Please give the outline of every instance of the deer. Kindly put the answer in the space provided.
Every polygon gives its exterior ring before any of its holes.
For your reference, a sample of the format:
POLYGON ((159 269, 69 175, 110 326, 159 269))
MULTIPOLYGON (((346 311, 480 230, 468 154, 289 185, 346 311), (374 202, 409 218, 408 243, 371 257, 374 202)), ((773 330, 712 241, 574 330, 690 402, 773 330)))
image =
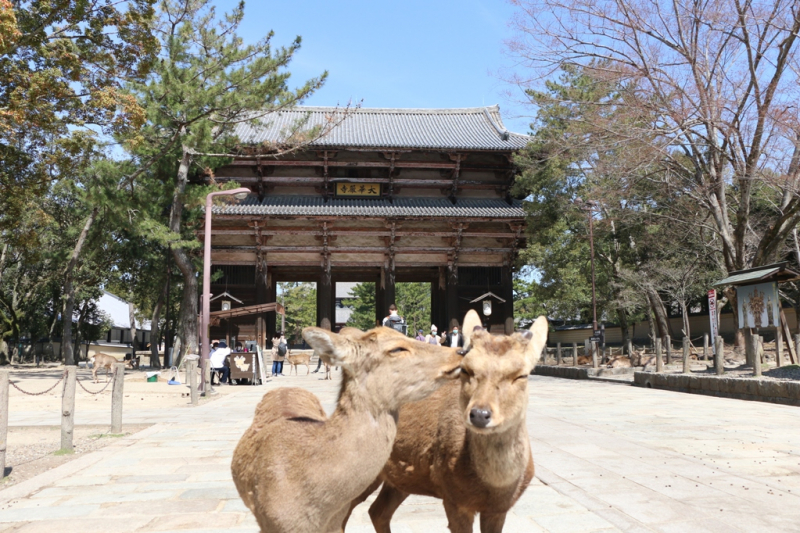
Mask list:
POLYGON ((522 494, 534 475, 534 466, 526 424, 528 397, 528 377, 541 355, 548 333, 547 319, 539 317, 528 332, 504 336, 493 336, 480 327, 480 319, 475 311, 470 311, 464 320, 465 350, 460 381, 449 383, 424 400, 408 404, 400 409, 396 440, 389 459, 376 481, 352 504, 351 509, 363 501, 383 482, 381 491, 368 511, 377 533, 390 533, 390 521, 395 511, 410 494, 430 496, 442 499, 451 533, 472 532, 475 514, 479 513, 481 533, 498 533, 502 531, 506 515, 522 494))
POLYGON ((298 374, 298 369, 297 371, 299 365, 305 365, 307 368, 307 376, 310 372, 310 366, 311 354, 307 353, 300 353, 296 354, 290 354, 286 356, 286 361, 293 366, 290 369, 290 376, 293 369, 296 375, 298 374))
POLYGON ((397 412, 403 404, 423 399, 448 382, 456 380, 461 368, 462 357, 456 349, 423 344, 389 328, 381 327, 365 332, 346 327, 338 334, 320 328, 311 327, 303 329, 303 337, 327 364, 341 367, 342 376, 337 405, 331 416, 327 417, 318 398, 309 391, 299 388, 279 388, 266 393, 256 408, 252 424, 240 439, 232 458, 232 475, 239 494, 245 504, 254 514, 263 533, 313 533, 339 532, 350 505, 377 477, 389 458, 397 427, 397 412))
POLYGON ((110 373, 114 364, 119 362, 114 356, 101 353, 96 353, 89 358, 89 361, 92 365, 92 375, 94 383, 98 383, 97 373, 102 368, 106 368, 106 380, 110 379, 110 373))

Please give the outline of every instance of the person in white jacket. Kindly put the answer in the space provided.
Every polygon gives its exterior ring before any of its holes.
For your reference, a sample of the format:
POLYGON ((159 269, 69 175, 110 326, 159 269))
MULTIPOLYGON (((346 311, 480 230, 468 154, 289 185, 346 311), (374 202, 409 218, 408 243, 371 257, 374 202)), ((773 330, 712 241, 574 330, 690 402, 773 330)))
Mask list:
POLYGON ((227 356, 232 352, 227 346, 225 340, 218 343, 217 347, 210 355, 210 363, 212 370, 220 373, 220 384, 229 382, 230 371, 230 367, 225 364, 227 356))

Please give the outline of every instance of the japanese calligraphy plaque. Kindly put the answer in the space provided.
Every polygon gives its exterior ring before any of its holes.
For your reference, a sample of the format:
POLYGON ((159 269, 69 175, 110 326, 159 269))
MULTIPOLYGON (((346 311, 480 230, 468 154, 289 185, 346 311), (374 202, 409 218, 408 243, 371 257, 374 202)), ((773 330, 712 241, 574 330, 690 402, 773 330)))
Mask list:
POLYGON ((336 183, 335 194, 338 197, 379 197, 381 193, 381 185, 377 183, 336 183))

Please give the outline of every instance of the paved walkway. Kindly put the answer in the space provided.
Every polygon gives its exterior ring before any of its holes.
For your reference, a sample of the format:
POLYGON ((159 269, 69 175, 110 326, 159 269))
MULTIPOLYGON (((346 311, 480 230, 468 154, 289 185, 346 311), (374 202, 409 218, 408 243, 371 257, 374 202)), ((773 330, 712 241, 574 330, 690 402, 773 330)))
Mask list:
MULTIPOLYGON (((505 532, 673 531, 688 532, 713 531, 800 531, 800 408, 643 389, 608 383, 592 383, 534 376, 530 378, 529 425, 538 475, 507 520, 505 532)), ((315 374, 275 380, 262 387, 244 387, 232 395, 201 406, 124 415, 128 424, 144 418, 156 425, 32 479, 0 492, 0 532, 213 532, 218 531, 257 532, 256 522, 240 501, 230 477, 229 463, 234 446, 251 420, 254 406, 267 389, 279 386, 304 386, 318 395, 329 412, 336 398, 336 381, 320 381, 315 374)), ((447 531, 444 513, 439 501, 413 496, 397 511, 394 533, 447 531)), ((355 511, 347 532, 371 532, 365 504, 355 511)), ((24 417, 12 416, 15 424, 26 424, 24 417)))

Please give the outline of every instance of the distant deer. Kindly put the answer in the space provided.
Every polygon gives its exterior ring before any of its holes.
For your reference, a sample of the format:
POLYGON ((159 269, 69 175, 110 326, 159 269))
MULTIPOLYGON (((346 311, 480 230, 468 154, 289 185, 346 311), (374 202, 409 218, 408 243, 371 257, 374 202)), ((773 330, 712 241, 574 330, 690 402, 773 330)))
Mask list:
POLYGON ((301 388, 279 388, 266 393, 256 409, 253 423, 240 440, 233 455, 232 472, 237 489, 245 504, 255 515, 262 532, 279 533, 316 533, 339 532, 350 505, 377 477, 389 458, 396 431, 397 410, 405 403, 422 399, 459 375, 462 357, 456 350, 417 342, 390 328, 380 327, 365 333, 345 327, 339 335, 319 328, 310 327, 303 330, 304 338, 327 364, 341 366, 342 379, 337 408, 329 419, 316 396, 301 388))
POLYGON ((99 370, 104 368, 106 371, 106 380, 110 379, 110 375, 114 363, 119 363, 118 359, 111 355, 101 353, 97 353, 89 357, 89 361, 92 365, 92 374, 94 383, 98 383, 98 379, 97 374, 99 370))
POLYGON ((451 533, 472 532, 475 514, 480 513, 481 532, 486 533, 501 533, 507 513, 520 497, 534 475, 534 467, 526 424, 526 413, 528 402, 528 376, 540 357, 547 338, 548 328, 546 318, 539 317, 528 332, 504 336, 494 336, 479 328, 480 320, 476 312, 470 311, 464 321, 466 355, 462 363, 461 380, 447 385, 426 399, 405 406, 400 410, 397 435, 390 458, 377 481, 355 501, 353 507, 365 499, 383 480, 383 488, 368 512, 378 533, 389 533, 391 517, 410 493, 442 498, 451 533))
POLYGON ((307 368, 307 376, 310 372, 310 366, 311 354, 307 353, 300 353, 296 354, 290 354, 286 356, 286 360, 292 367, 289 374, 290 376, 293 369, 298 376, 298 367, 301 365, 305 365, 307 368))

